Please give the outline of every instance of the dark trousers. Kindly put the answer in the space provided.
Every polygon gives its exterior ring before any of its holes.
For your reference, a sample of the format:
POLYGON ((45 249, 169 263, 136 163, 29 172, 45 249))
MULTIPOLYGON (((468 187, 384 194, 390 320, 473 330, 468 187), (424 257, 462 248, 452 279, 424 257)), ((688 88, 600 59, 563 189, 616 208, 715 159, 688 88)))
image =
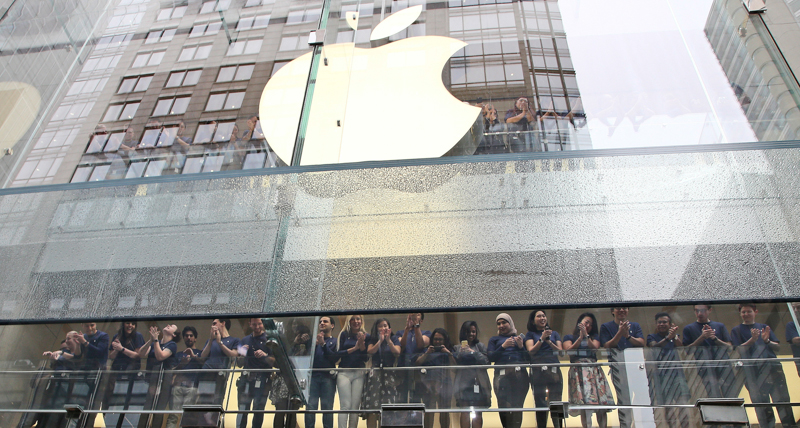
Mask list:
MULTIPOLYGON (((166 410, 171 394, 171 379, 172 375, 160 377, 160 372, 152 372, 148 374, 148 389, 144 407, 144 411, 151 410, 166 410)), ((164 415, 160 414, 153 414, 149 415, 144 413, 140 417, 138 423, 139 428, 153 427, 158 428, 162 426, 164 415)))
MULTIPOLYGON (((557 365, 552 366, 547 366, 531 367, 530 381, 535 403, 535 407, 549 407, 549 401, 560 401, 562 396, 563 388, 563 380, 561 371, 557 365)), ((550 411, 536 411, 537 428, 545 428, 547 425, 547 418, 550 411)))
MULTIPOLYGON (((257 373, 250 377, 242 376, 237 382, 238 410, 251 410, 252 403, 252 410, 264 410, 265 408, 269 393, 269 373, 257 373)), ((263 424, 264 413, 253 413, 251 428, 261 428, 263 424)), ((237 414, 238 428, 247 428, 247 414, 237 414)))
MULTIPOLYGON (((494 388, 499 408, 522 408, 529 388, 529 378, 527 370, 520 368, 507 368, 505 369, 495 369, 494 388)), ((523 412, 499 412, 501 423, 504 428, 520 428, 522 423, 523 412)))
MULTIPOLYGON (((336 384, 334 375, 328 373, 318 372, 314 372, 311 377, 307 409, 310 410, 332 410, 334 402, 336 384)), ((316 414, 307 413, 305 416, 305 428, 315 428, 316 414)), ((334 416, 331 412, 322 416, 323 422, 323 428, 333 428, 333 422, 334 416)))

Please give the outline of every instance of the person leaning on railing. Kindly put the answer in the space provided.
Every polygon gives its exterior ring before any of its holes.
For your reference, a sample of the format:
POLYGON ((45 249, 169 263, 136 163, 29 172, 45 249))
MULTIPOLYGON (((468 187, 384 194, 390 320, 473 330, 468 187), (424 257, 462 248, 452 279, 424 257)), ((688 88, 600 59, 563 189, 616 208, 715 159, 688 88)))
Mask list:
MULTIPOLYGON (((502 368, 495 369, 494 380, 494 389, 499 408, 522 408, 529 388, 529 378, 527 370, 520 366, 527 362, 527 353, 525 349, 522 335, 518 335, 511 317, 506 313, 501 313, 495 318, 498 331, 498 335, 491 338, 488 344, 488 356, 490 361, 497 365, 516 365, 516 367, 502 368)), ((504 428, 521 428, 523 414, 519 411, 512 412, 500 412, 499 417, 504 428)))
MULTIPOLYGON (((462 409, 468 407, 487 408, 491 406, 491 384, 487 370, 483 368, 467 369, 457 369, 454 384, 454 390, 457 406, 462 409)), ((458 365, 489 365, 487 347, 479 341, 479 330, 476 321, 465 321, 461 327, 459 337, 461 344, 455 347, 454 355, 458 365)), ((471 425, 470 413, 464 412, 460 413, 460 428, 482 428, 483 420, 481 411, 476 411, 471 425)))
MULTIPOLYGON (((594 314, 586 312, 579 315, 573 334, 564 336, 562 348, 569 353, 571 363, 576 364, 570 367, 568 374, 568 384, 569 404, 574 405, 589 405, 608 406, 613 405, 614 401, 610 386, 602 369, 597 363, 596 351, 601 347, 598 337, 598 326, 594 314)), ((570 410, 570 414, 574 416, 580 414, 582 426, 589 427, 593 410, 579 411, 570 410)), ((607 410, 596 410, 595 412, 600 428, 605 428, 607 424, 607 410)))
MULTIPOLYGON (((745 360, 758 360, 756 361, 745 361, 743 369, 745 376, 745 383, 753 404, 771 403, 791 402, 782 365, 779 361, 774 361, 777 357, 776 353, 779 349, 779 343, 777 337, 768 325, 754 322, 758 311, 754 303, 744 303, 738 305, 739 313, 743 323, 731 329, 731 340, 733 345, 738 351, 741 358, 745 360)), ((760 427, 774 427, 776 422, 772 407, 756 407, 755 410, 760 427)), ((797 426, 791 406, 777 406, 778 413, 783 427, 793 427, 797 426)))
MULTIPOLYGON (((532 364, 545 364, 540 366, 532 366, 530 372, 530 381, 536 408, 548 407, 550 401, 561 401, 563 388, 563 381, 557 354, 562 348, 561 336, 550 328, 545 310, 535 310, 530 313, 527 325, 528 332, 525 337, 526 348, 530 355, 532 364)), ((547 426, 548 411, 536 411, 537 428, 543 428, 547 426)))

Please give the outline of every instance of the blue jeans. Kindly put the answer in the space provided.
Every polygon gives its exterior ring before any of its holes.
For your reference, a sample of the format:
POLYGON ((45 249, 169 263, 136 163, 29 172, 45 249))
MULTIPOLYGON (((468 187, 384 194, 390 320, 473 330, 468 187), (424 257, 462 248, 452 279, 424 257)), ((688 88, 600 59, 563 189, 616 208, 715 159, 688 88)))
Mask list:
MULTIPOLYGON (((336 386, 336 377, 326 372, 314 372, 311 377, 307 410, 318 410, 318 402, 321 406, 321 410, 332 410, 333 408, 336 386)), ((322 415, 323 423, 323 428, 333 428, 333 421, 334 417, 333 413, 328 413, 322 415)), ((305 416, 305 428, 314 428, 316 420, 316 414, 307 413, 305 416)))

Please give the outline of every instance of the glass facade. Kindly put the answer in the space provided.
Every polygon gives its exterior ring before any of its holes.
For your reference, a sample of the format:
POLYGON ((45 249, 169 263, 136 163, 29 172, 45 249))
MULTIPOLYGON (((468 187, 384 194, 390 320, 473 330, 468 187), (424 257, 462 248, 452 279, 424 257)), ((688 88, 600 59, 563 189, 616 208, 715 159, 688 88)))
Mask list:
POLYGON ((305 428, 400 426, 481 428, 560 425, 559 408, 567 426, 688 427, 707 423, 716 409, 696 406, 705 399, 739 399, 715 415, 748 420, 751 426, 797 426, 800 409, 798 314, 800 107, 797 1, 773 1, 765 12, 738 0, 581 1, 577 0, 69 0, 18 0, 0 8, 0 296, 0 336, 15 346, 0 347, 5 392, 0 393, 0 425, 23 427, 157 427, 196 426, 305 428))

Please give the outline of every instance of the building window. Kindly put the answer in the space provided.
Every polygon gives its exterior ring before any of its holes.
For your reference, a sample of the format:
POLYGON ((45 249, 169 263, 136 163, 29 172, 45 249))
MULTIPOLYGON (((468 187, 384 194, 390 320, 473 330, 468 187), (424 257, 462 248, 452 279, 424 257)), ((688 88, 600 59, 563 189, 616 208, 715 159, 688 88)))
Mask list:
POLYGON ((279 51, 301 50, 308 49, 309 47, 304 38, 300 36, 289 36, 287 37, 283 37, 279 46, 279 51))
POLYGON ((194 144, 216 142, 224 142, 229 141, 234 130, 235 123, 234 121, 220 122, 218 123, 213 121, 208 123, 201 123, 198 127, 194 140, 194 144))
POLYGON ((149 32, 147 37, 144 44, 149 44, 161 42, 168 42, 172 40, 176 32, 177 28, 170 28, 172 29, 154 30, 149 32))
POLYGON ((173 144, 178 131, 178 125, 171 125, 173 126, 164 127, 150 128, 145 130, 138 148, 155 147, 167 147, 173 144))
POLYGON ((124 137, 125 133, 124 131, 119 131, 115 132, 98 134, 92 136, 86 150, 86 153, 94 153, 105 152, 105 153, 117 151, 124 137))
POLYGON ((119 94, 123 94, 133 92, 139 92, 147 90, 152 80, 153 75, 146 75, 144 76, 135 76, 127 77, 123 78, 121 83, 117 92, 119 94))
POLYGON ((154 52, 146 52, 137 54, 132 65, 132 68, 136 68, 148 66, 152 66, 159 65, 163 59, 166 51, 156 51, 154 52))
POLYGON ((243 7, 252 7, 270 4, 274 4, 275 0, 247 0, 245 6, 243 7))
POLYGON ((144 15, 143 11, 139 13, 124 13, 112 16, 112 17, 109 21, 107 28, 115 28, 129 26, 135 26, 140 24, 144 15))
POLYGON ((225 82, 247 80, 251 78, 254 68, 254 64, 247 64, 243 65, 238 65, 221 67, 217 78, 216 82, 225 82))
POLYGON ((51 121, 55 121, 75 119, 86 117, 91 109, 94 105, 94 102, 67 102, 61 104, 56 110, 51 118, 51 121))
POLYGON ((109 106, 103 118, 103 122, 107 122, 121 120, 129 120, 133 118, 140 104, 140 101, 121 104, 114 104, 109 106))
POLYGON ((346 12, 358 12, 359 19, 373 15, 374 7, 374 3, 364 3, 360 5, 350 4, 352 5, 342 5, 340 11, 340 15, 341 19, 346 19, 346 12))
POLYGON ((321 9, 317 8, 310 8, 312 9, 298 10, 288 12, 286 23, 289 24, 297 24, 302 23, 315 22, 319 21, 321 13, 321 9))
POLYGON ((228 110, 240 108, 245 95, 245 91, 236 91, 238 92, 221 93, 210 94, 205 110, 207 111, 228 110))
POLYGON ((221 22, 217 21, 212 22, 203 22, 195 23, 188 37, 197 37, 209 35, 214 35, 218 33, 221 27, 221 22))
POLYGON ((236 30, 239 31, 253 29, 260 29, 267 28, 270 18, 270 14, 260 14, 253 16, 245 17, 241 17, 237 25, 236 30))
POLYGON ((171 72, 167 81, 165 87, 170 88, 170 87, 189 86, 196 85, 202 72, 199 68, 195 70, 191 70, 177 71, 171 72))
POLYGON ((252 40, 237 41, 230 44, 227 51, 226 55, 229 56, 243 55, 256 54, 260 51, 263 41, 262 39, 250 39, 252 40))
POLYGON ((116 67, 123 55, 107 55, 109 56, 94 57, 90 58, 86 61, 82 70, 82 73, 89 72, 100 71, 116 67))
POLYGON ((95 48, 95 52, 102 50, 118 48, 126 46, 129 44, 133 37, 133 33, 126 34, 113 36, 102 37, 98 42, 95 48))
POLYGON ((161 9, 157 17, 157 21, 169 20, 183 17, 187 9, 187 6, 181 6, 177 7, 161 9))
POLYGON ((184 46, 180 54, 178 61, 185 61, 205 59, 208 58, 211 51, 212 45, 210 44, 203 44, 205 45, 184 46))
POLYGON ((181 97, 163 98, 159 99, 153 112, 153 116, 158 116, 183 114, 187 111, 191 96, 183 96, 181 97))
POLYGON ((109 78, 105 78, 99 79, 80 80, 73 83, 66 95, 69 96, 85 94, 102 91, 108 79, 109 78))
POLYGON ((216 11, 223 11, 227 10, 230 5, 231 1, 229 0, 214 0, 208 1, 203 3, 201 9, 199 13, 201 14, 210 13, 216 11))

